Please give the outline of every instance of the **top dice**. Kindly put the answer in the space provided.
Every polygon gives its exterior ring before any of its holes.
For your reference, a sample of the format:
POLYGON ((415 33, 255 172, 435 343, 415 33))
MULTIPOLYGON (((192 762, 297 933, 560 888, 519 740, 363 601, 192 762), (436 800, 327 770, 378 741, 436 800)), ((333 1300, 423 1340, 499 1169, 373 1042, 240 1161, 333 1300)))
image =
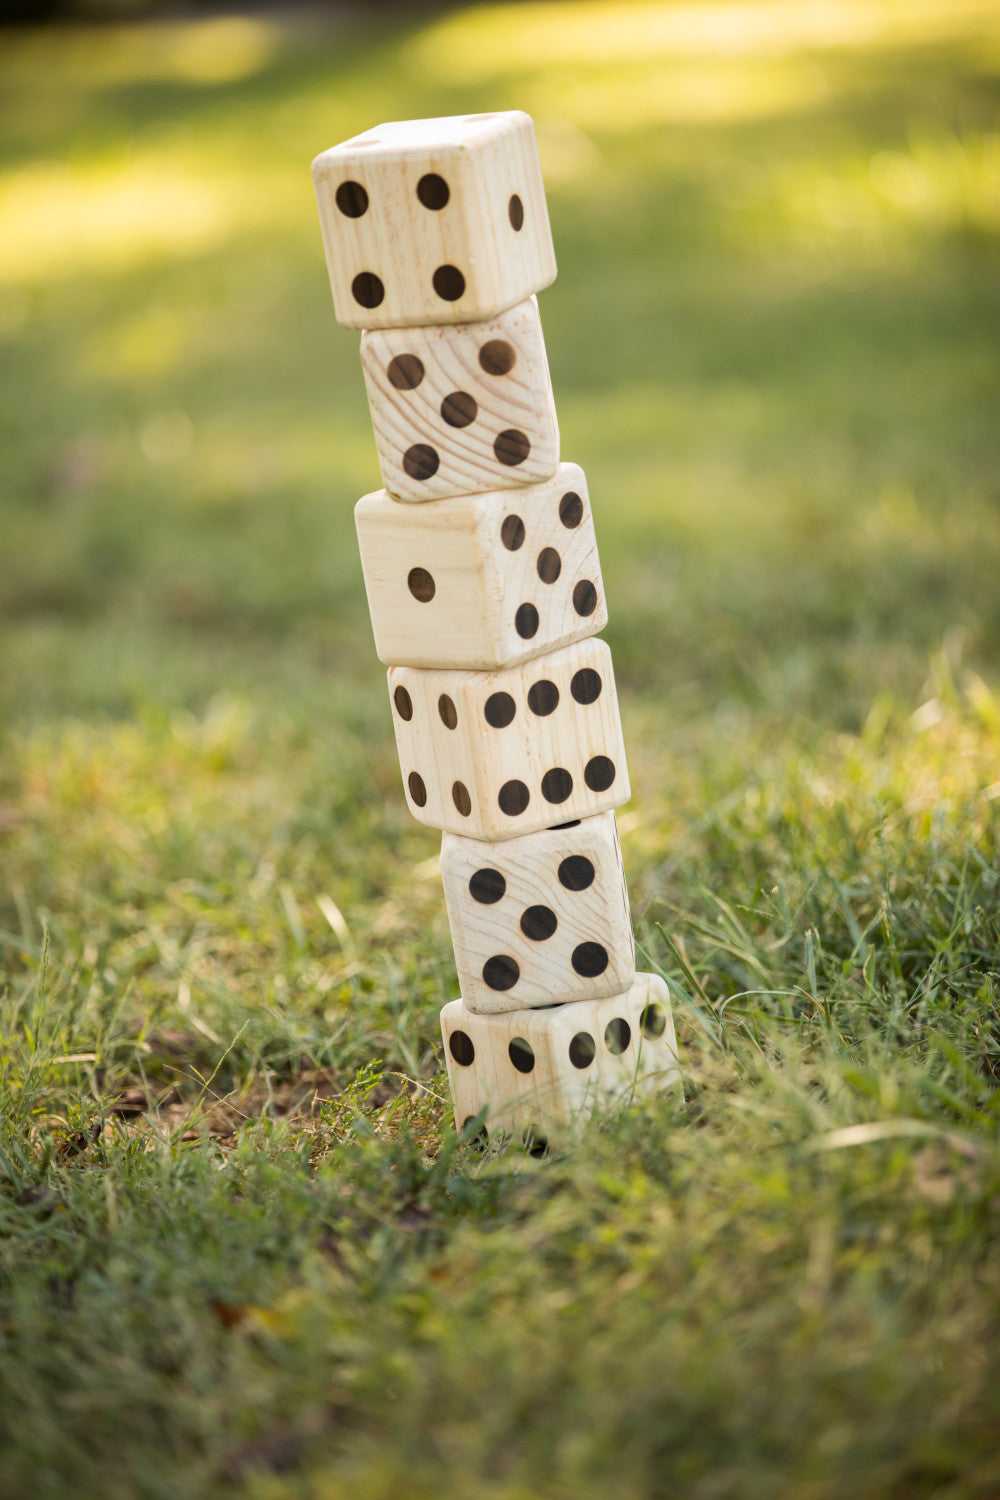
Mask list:
POLYGON ((383 124, 319 155, 312 165, 337 320, 346 327, 367 328, 459 323, 489 319, 553 282, 556 269, 532 120, 520 111, 383 124))

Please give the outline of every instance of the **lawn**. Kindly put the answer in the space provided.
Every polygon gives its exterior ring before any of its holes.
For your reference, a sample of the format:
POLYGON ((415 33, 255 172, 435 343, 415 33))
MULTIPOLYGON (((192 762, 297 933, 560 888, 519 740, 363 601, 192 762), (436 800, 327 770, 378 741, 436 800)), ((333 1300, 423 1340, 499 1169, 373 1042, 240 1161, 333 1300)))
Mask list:
POLYGON ((172 25, 5 33, 0 75, 0 1498, 64 1499, 460 1500, 994 1500, 1000 1492, 1000 357, 1000 18, 989 0, 566 2, 441 10, 265 13, 172 25), (686 1093, 605 1120, 547 1159, 455 1138, 436 1016, 456 991, 433 833, 408 819, 357 557, 351 507, 379 482, 356 343, 333 319, 308 166, 318 150, 383 120, 510 108, 535 116, 560 272, 540 301, 566 457, 588 472, 634 793, 619 822, 642 962, 670 982, 686 1093))

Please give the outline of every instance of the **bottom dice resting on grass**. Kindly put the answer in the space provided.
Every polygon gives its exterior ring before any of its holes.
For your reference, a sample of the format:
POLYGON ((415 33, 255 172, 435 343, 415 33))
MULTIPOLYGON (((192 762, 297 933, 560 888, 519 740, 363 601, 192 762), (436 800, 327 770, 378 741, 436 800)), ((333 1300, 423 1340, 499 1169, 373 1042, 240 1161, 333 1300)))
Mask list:
POLYGON ((512 839, 492 843, 445 833, 442 843, 441 869, 461 993, 466 1007, 481 1014, 619 994, 634 980, 635 962, 628 901, 614 812, 512 839))
POLYGON ((490 1015, 474 1014, 458 999, 440 1013, 446 1060, 458 1130, 487 1108, 485 1127, 489 1135, 499 1131, 547 1139, 597 1109, 625 1104, 633 1097, 646 1097, 680 1085, 675 1038, 667 985, 658 976, 640 972, 627 992, 608 998, 490 1015))

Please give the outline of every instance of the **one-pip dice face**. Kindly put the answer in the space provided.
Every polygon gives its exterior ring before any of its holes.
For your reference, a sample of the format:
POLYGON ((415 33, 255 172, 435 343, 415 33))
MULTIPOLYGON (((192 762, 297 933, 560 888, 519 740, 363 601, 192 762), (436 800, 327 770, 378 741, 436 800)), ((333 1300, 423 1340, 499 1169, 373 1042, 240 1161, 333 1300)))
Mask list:
POLYGON ((388 676, 399 758, 408 806, 417 820, 443 830, 486 840, 504 839, 621 806, 630 795, 610 653, 605 643, 592 638, 502 672, 444 671, 391 667, 388 676))
POLYGON ((555 264, 532 122, 522 111, 384 124, 323 153, 312 164, 336 315, 343 326, 362 328, 399 327, 465 322, 490 318, 549 284, 555 277, 555 264))
POLYGON ((482 323, 370 331, 362 335, 361 356, 383 484, 397 499, 419 501, 519 486, 552 476, 558 464, 558 427, 536 298, 531 298, 495 318, 482 323))
POLYGON ((487 1016, 471 1012, 461 1000, 448 1003, 441 1012, 441 1024, 457 1129, 461 1129, 486 1107, 486 1134, 511 1133, 540 1144, 564 1134, 570 1126, 596 1108, 618 1105, 678 1088, 680 1080, 669 994, 660 976, 640 972, 625 992, 602 1000, 572 1002, 545 1010, 525 1010, 487 1016))
POLYGON ((493 844, 446 834, 442 842, 441 869, 460 988, 465 1005, 474 1012, 491 1013, 617 994, 630 987, 636 970, 628 901, 614 812, 578 822, 493 844))
POLYGON ((381 492, 362 498, 355 511, 360 551, 378 656, 386 664, 484 669, 508 666, 599 632, 608 620, 586 479, 577 465, 561 464, 552 480, 520 489, 438 501, 428 506, 402 505, 381 492))

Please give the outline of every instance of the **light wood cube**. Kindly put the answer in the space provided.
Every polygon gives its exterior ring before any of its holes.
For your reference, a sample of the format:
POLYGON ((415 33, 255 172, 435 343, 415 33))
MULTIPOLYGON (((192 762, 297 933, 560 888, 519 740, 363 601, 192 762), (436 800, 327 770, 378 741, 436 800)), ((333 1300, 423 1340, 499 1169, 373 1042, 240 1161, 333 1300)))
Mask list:
POLYGON ((536 297, 532 297, 489 321, 458 325, 376 330, 362 334, 361 357, 383 484, 399 500, 418 501, 518 486, 553 475, 559 460, 559 434, 536 297))
POLYGON ((473 1013, 459 999, 445 1006, 440 1017, 457 1130, 461 1129, 485 1107, 487 1134, 508 1133, 534 1142, 535 1148, 564 1134, 596 1109, 610 1109, 681 1086, 668 986, 658 976, 640 972, 627 992, 610 998, 486 1016, 473 1013))
POLYGON ((493 843, 447 834, 442 839, 441 870, 461 995, 466 1008, 478 1013, 493 1013, 620 994, 635 981, 635 956, 627 892, 614 812, 610 812, 570 825, 493 843))
POLYGON ((400 504, 382 491, 361 498, 354 512, 377 653, 386 665, 489 669, 517 664, 541 653, 598 633, 608 618, 590 504, 583 470, 563 463, 552 480, 513 491, 501 491, 413 506, 400 504))
POLYGON ((484 321, 552 283, 556 268, 532 120, 521 111, 384 123, 318 155, 312 167, 337 320, 352 329, 484 321))
POLYGON ((481 839, 502 839, 606 811, 627 802, 630 793, 610 651, 604 642, 592 638, 500 672, 453 671, 392 667, 387 675, 406 801, 414 818, 431 826, 481 839))

